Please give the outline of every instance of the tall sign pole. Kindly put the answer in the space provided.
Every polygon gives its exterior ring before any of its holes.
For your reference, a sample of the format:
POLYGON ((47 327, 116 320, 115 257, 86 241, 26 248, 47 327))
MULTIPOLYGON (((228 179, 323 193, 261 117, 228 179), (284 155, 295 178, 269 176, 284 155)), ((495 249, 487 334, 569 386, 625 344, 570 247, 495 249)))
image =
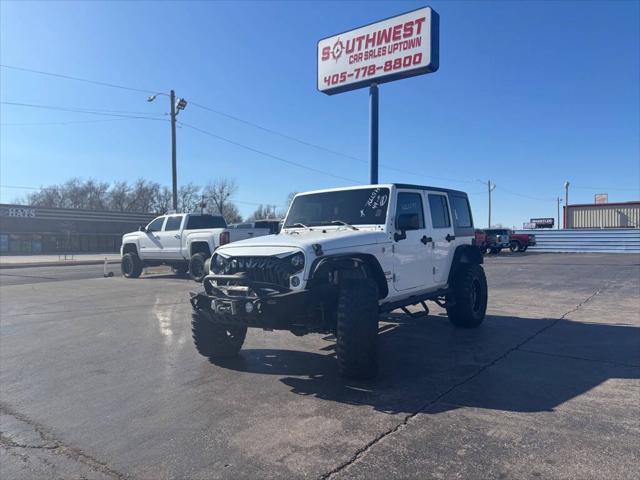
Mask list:
POLYGON ((373 83, 370 87, 369 91, 370 105, 370 184, 378 184, 378 162, 379 128, 379 93, 377 84, 373 83))
POLYGON ((320 92, 331 95, 369 86, 370 130, 370 183, 378 184, 379 97, 378 86, 383 83, 434 72, 439 68, 439 14, 429 7, 424 7, 319 40, 317 48, 317 87, 320 92))

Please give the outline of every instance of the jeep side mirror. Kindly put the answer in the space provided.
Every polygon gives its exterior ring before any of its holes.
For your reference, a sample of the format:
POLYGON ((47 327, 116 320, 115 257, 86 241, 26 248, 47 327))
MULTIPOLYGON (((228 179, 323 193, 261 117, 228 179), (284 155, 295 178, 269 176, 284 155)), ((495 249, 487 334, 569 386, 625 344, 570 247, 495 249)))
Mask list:
POLYGON ((399 242, 397 241, 403 240, 407 238, 406 233, 406 231, 402 230, 402 231, 394 233, 394 241, 399 242))
POLYGON ((406 239, 406 230, 414 230, 418 228, 419 223, 419 219, 418 214, 415 213, 399 214, 396 221, 396 228, 399 232, 394 233, 394 240, 397 241, 406 239))

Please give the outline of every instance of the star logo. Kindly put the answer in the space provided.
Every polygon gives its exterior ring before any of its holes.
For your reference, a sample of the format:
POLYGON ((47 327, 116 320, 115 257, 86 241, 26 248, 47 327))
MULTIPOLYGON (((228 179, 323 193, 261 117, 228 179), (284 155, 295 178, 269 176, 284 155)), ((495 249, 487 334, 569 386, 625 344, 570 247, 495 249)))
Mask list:
POLYGON ((338 39, 333 46, 331 53, 335 61, 337 62, 341 55, 344 47, 340 39, 338 39))

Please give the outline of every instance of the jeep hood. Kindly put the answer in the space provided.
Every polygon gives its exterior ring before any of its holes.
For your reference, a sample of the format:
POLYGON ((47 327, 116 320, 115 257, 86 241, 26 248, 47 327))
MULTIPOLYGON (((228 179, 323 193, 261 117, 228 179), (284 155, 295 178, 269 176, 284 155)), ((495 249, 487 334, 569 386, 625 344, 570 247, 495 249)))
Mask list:
POLYGON ((324 252, 336 249, 342 249, 385 242, 389 241, 388 234, 378 230, 360 230, 356 231, 342 228, 335 229, 317 227, 312 230, 305 230, 301 229, 290 232, 252 238, 231 243, 218 248, 215 252, 231 256, 243 256, 247 255, 254 256, 279 255, 286 254, 296 250, 312 251, 312 244, 320 244, 324 252))

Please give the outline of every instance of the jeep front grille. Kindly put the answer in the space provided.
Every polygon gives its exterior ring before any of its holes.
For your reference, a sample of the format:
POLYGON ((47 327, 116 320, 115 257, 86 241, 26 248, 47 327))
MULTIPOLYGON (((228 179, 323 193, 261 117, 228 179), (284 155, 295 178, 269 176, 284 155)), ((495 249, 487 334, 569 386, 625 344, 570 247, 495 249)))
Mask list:
POLYGON ((246 273, 250 279, 256 282, 263 282, 276 284, 289 289, 289 278, 291 274, 288 268, 288 263, 276 257, 267 257, 252 256, 248 257, 234 257, 230 260, 228 269, 224 269, 226 274, 234 274, 242 272, 246 273))

